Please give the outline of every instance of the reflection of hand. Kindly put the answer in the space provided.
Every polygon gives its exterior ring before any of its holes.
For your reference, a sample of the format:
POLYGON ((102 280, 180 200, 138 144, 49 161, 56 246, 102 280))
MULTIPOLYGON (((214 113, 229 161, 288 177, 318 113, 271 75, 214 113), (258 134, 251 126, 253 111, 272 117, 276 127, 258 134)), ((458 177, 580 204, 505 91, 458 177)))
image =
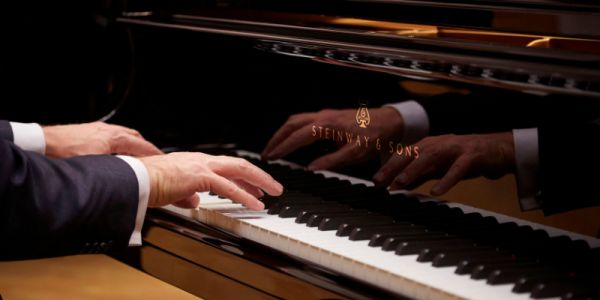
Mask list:
MULTIPOLYGON (((392 107, 383 107, 370 110, 370 124, 367 129, 359 128, 356 122, 356 110, 351 109, 337 110, 328 109, 313 113, 304 113, 292 115, 280 129, 273 136, 262 153, 262 157, 266 159, 277 159, 282 157, 316 141, 321 138, 319 134, 314 135, 312 126, 318 126, 370 137, 370 143, 374 143, 377 138, 387 139, 401 135, 403 128, 403 120, 400 114, 392 107)), ((375 148, 372 144, 369 148, 356 147, 353 142, 343 146, 335 152, 321 157, 309 164, 309 169, 335 169, 353 163, 358 163, 366 160, 375 155, 375 148)))
POLYGON ((182 152, 165 155, 153 156, 140 158, 147 168, 150 179, 150 195, 148 207, 158 207, 170 204, 174 204, 181 207, 192 208, 196 207, 200 200, 196 192, 210 191, 244 205, 255 210, 262 210, 265 206, 256 198, 263 195, 262 190, 271 195, 280 195, 284 188, 269 175, 244 159, 225 156, 213 156, 201 153, 191 153, 182 152))
POLYGON ((46 155, 53 157, 66 157, 95 154, 126 154, 136 156, 141 156, 161 154, 162 152, 152 144, 145 140, 136 130, 116 125, 112 125, 100 122, 82 124, 50 126, 43 127, 44 134, 46 142, 46 155))
POLYGON ((448 135, 429 137, 424 139, 417 144, 420 150, 419 158, 393 155, 372 179, 379 185, 387 185, 391 183, 390 189, 395 189, 418 186, 428 180, 441 177, 440 181, 432 188, 431 194, 437 196, 445 193, 462 179, 479 176, 484 176, 490 178, 497 178, 513 171, 515 167, 514 146, 511 132, 480 135, 448 135))

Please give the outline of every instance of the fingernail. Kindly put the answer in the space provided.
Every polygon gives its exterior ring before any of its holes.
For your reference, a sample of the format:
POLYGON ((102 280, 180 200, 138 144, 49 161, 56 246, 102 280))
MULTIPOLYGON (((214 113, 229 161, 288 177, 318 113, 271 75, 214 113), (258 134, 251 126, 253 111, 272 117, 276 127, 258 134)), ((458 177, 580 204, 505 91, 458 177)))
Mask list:
POLYGON ((402 186, 406 184, 408 180, 407 175, 405 173, 401 173, 396 179, 395 181, 398 185, 402 186))
POLYGON ((441 195, 442 193, 442 187, 438 185, 435 185, 431 190, 431 194, 435 196, 441 195))
POLYGON ((313 171, 323 169, 321 168, 316 164, 311 164, 306 168, 309 170, 313 171))
POLYGON ((284 188, 281 183, 278 182, 274 180, 273 181, 276 186, 278 193, 278 194, 282 194, 284 189, 284 188))
POLYGON ((373 178, 373 181, 377 183, 382 182, 384 180, 384 176, 383 172, 379 172, 375 174, 373 178))
POLYGON ((263 203, 259 201, 258 201, 254 208, 257 210, 263 210, 265 208, 264 203, 263 203))

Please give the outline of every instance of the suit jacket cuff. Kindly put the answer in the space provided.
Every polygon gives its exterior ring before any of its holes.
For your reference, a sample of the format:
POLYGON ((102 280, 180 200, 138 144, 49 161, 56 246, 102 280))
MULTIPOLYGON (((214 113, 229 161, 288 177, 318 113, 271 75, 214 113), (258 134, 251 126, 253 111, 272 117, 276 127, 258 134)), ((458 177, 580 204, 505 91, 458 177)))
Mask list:
POLYGON ((45 148, 46 146, 44 133, 41 126, 36 123, 29 123, 9 122, 12 129, 13 137, 13 141, 15 145, 26 151, 35 152, 41 154, 45 154, 45 148))
POLYGON ((117 157, 123 160, 131 167, 135 174, 138 182, 139 199, 134 230, 129 240, 129 246, 140 246, 142 243, 142 239, 141 232, 148 204, 150 189, 150 182, 148 172, 144 164, 134 157, 118 155, 117 157))
POLYGON ((12 128, 9 122, 4 120, 0 120, 0 139, 12 142, 13 140, 13 135, 12 128))
POLYGON ((395 108, 402 116, 404 125, 402 138, 405 143, 414 143, 428 136, 430 123, 427 113, 421 104, 413 100, 403 102, 385 105, 395 108))
POLYGON ((529 210, 541 208, 538 195, 539 150, 538 137, 538 132, 537 128, 529 128, 527 129, 517 129, 513 130, 513 137, 515 153, 516 167, 516 176, 519 200, 521 210, 529 210))

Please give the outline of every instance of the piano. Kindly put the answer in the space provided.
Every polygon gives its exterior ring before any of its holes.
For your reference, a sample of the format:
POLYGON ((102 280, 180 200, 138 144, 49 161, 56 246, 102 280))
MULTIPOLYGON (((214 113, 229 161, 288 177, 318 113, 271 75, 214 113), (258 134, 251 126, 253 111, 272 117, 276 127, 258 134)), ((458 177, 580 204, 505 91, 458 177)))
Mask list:
POLYGON ((254 212, 210 193, 203 193, 197 211, 170 207, 147 211, 143 245, 136 257, 135 265, 154 276, 203 298, 284 298, 359 299, 405 298, 424 299, 592 299, 600 297, 600 240, 595 236, 599 225, 594 219, 571 219, 566 223, 589 225, 584 234, 484 209, 482 195, 469 205, 437 199, 415 191, 391 192, 369 181, 380 162, 372 161, 335 171, 309 171, 304 167, 313 159, 336 148, 330 143, 315 143, 279 161, 262 161, 258 155, 271 136, 291 114, 331 108, 358 108, 358 103, 366 103, 370 109, 392 102, 447 93, 481 95, 480 102, 502 94, 507 104, 558 101, 574 107, 586 107, 600 101, 600 5, 592 1, 528 0, 330 0, 326 1, 216 0, 161 0, 147 1, 107 1, 102 12, 122 65, 112 87, 124 95, 121 104, 104 119, 135 127, 168 151, 188 150, 242 156, 269 172, 287 188, 283 197, 265 197, 266 210, 254 212))

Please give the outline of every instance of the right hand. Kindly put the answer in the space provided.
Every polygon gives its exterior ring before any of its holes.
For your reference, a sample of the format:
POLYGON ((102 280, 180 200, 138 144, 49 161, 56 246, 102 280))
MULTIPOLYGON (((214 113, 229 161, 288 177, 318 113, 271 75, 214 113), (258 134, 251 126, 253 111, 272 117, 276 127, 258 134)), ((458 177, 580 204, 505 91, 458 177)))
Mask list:
POLYGON ((169 154, 139 158, 147 168, 150 179, 150 195, 148 207, 158 207, 171 204, 186 208, 195 208, 201 202, 197 192, 211 191, 217 194, 254 210, 264 210, 264 204, 257 199, 263 195, 262 191, 274 196, 282 195, 283 187, 268 174, 244 159, 226 156, 214 156, 196 152, 180 152, 169 154))
MULTIPOLYGON (((278 159, 318 140, 320 135, 313 135, 313 126, 321 126, 325 128, 331 128, 371 137, 372 142, 377 138, 387 139, 400 137, 403 130, 403 118, 397 110, 391 107, 369 109, 372 121, 368 128, 359 128, 356 122, 356 109, 335 110, 327 109, 317 112, 292 115, 286 122, 273 136, 261 154, 264 159, 278 159)), ((366 150, 351 143, 344 145, 334 152, 323 156, 310 163, 308 168, 312 170, 323 169, 333 169, 345 166, 350 164, 363 162, 376 155, 376 151, 373 146, 366 150)))

